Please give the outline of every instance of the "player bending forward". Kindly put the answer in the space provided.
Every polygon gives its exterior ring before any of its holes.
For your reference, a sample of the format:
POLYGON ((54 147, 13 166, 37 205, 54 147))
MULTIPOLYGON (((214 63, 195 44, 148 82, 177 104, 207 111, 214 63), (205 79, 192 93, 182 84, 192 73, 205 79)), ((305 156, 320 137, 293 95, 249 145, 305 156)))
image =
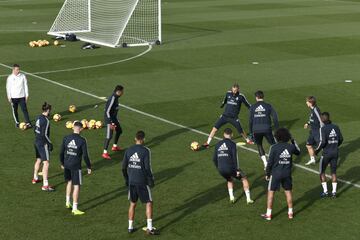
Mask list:
POLYGON ((147 222, 146 233, 149 235, 156 235, 160 233, 152 226, 153 202, 150 188, 154 187, 154 180, 151 168, 151 154, 150 149, 143 146, 145 139, 145 133, 142 131, 137 131, 135 138, 135 145, 126 150, 123 161, 122 166, 122 170, 126 185, 129 191, 128 196, 130 203, 129 211, 128 216, 129 223, 128 228, 128 232, 131 233, 135 232, 134 224, 135 210, 138 199, 140 198, 141 202, 146 204, 146 212, 147 222))
POLYGON ((285 128, 280 128, 275 132, 275 136, 277 143, 271 147, 269 157, 268 164, 266 170, 266 180, 269 181, 268 186, 267 205, 267 209, 266 213, 261 215, 265 220, 271 220, 272 216, 272 209, 274 196, 274 192, 279 190, 281 184, 285 192, 288 208, 288 218, 291 219, 293 218, 292 186, 292 154, 298 155, 300 154, 300 150, 295 140, 291 138, 290 132, 285 128), (291 144, 288 142, 291 141, 291 144))
POLYGON ((241 134, 248 144, 254 144, 247 136, 247 134, 242 129, 238 115, 239 115, 242 103, 249 109, 251 105, 243 94, 239 93, 239 85, 235 83, 232 87, 231 91, 227 92, 223 101, 221 108, 225 107, 224 113, 220 116, 219 120, 215 124, 215 125, 212 129, 207 141, 203 145, 203 147, 208 148, 210 143, 212 139, 220 128, 227 123, 232 124, 237 130, 241 134))
POLYGON ((262 91, 258 91, 255 93, 256 103, 250 107, 250 119, 249 121, 250 133, 253 133, 253 136, 258 149, 259 154, 262 161, 266 170, 267 161, 264 148, 263 147, 263 138, 265 137, 268 143, 271 145, 275 144, 275 140, 272 131, 272 124, 271 117, 272 117, 276 130, 278 127, 278 119, 277 114, 274 108, 269 104, 264 102, 264 94, 262 91))
POLYGON ((337 169, 337 162, 339 154, 339 147, 343 141, 343 137, 339 128, 337 125, 331 123, 330 118, 330 114, 327 112, 323 112, 321 116, 322 121, 325 125, 321 128, 320 133, 320 140, 319 147, 315 150, 317 152, 323 149, 323 152, 320 161, 320 178, 323 189, 323 193, 321 193, 321 197, 328 197, 328 192, 325 173, 326 168, 330 164, 331 169, 332 181, 332 197, 334 198, 336 197, 337 181, 336 171, 337 169))
POLYGON ((91 163, 89 158, 86 139, 79 135, 82 129, 82 122, 76 121, 73 127, 73 134, 64 137, 61 147, 60 152, 60 158, 61 166, 64 170, 64 178, 67 183, 66 190, 66 203, 65 207, 68 209, 72 209, 72 215, 83 215, 85 212, 78 210, 78 203, 80 191, 80 186, 82 184, 81 161, 83 157, 87 166, 87 173, 91 175, 91 163), (71 206, 70 197, 72 192, 73 199, 73 203, 71 206))
POLYGON ((249 183, 247 179, 246 175, 239 167, 237 151, 236 145, 231 139, 233 135, 232 131, 229 127, 224 130, 224 139, 220 141, 216 144, 213 159, 214 163, 220 174, 222 176, 226 179, 230 200, 231 203, 235 203, 235 199, 233 191, 234 185, 233 178, 235 178, 242 181, 244 192, 245 190, 247 204, 251 204, 254 202, 250 196, 249 183))
POLYGON ((115 130, 116 134, 115 133, 114 143, 111 150, 114 151, 120 151, 121 149, 117 146, 119 138, 122 133, 122 129, 118 120, 117 116, 119 108, 119 104, 118 100, 123 94, 124 90, 123 86, 119 85, 117 85, 114 90, 113 94, 108 98, 105 109, 105 114, 106 134, 106 138, 104 144, 104 148, 102 156, 105 160, 106 159, 110 160, 111 158, 108 153, 108 148, 113 135, 113 131, 115 130))
POLYGON ((314 96, 310 96, 306 98, 306 105, 311 109, 311 113, 309 119, 309 121, 304 125, 304 129, 308 129, 310 125, 310 131, 308 139, 306 143, 306 147, 307 147, 310 158, 310 160, 304 165, 309 165, 314 164, 316 163, 315 158, 315 152, 314 147, 317 147, 320 141, 320 128, 324 126, 320 116, 321 112, 319 108, 316 103, 316 99, 314 96))
POLYGON ((53 146, 50 140, 50 123, 48 118, 50 114, 51 110, 51 105, 45 102, 42 106, 42 114, 36 118, 34 131, 35 135, 35 144, 34 142, 36 159, 34 166, 34 175, 32 181, 33 185, 39 182, 38 175, 41 163, 43 163, 42 174, 43 179, 43 183, 42 190, 49 192, 54 191, 53 187, 49 185, 48 181, 49 159, 50 159, 49 152, 53 150, 53 146))

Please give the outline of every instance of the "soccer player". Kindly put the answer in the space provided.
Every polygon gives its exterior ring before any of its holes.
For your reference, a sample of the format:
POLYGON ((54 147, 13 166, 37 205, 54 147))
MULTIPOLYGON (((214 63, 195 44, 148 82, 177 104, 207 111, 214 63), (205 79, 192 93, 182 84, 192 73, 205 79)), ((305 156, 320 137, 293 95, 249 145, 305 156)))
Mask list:
POLYGON ((221 108, 225 107, 224 113, 220 117, 218 121, 215 124, 210 133, 207 142, 203 143, 203 147, 208 148, 211 141, 220 127, 228 123, 232 124, 237 130, 241 134, 248 144, 254 144, 247 136, 247 134, 243 130, 240 123, 238 116, 243 102, 248 109, 249 109, 251 105, 247 100, 245 96, 239 92, 239 86, 236 82, 232 87, 231 91, 227 92, 223 101, 221 108))
POLYGON ((316 99, 314 96, 310 96, 306 98, 306 105, 311 109, 311 113, 309 119, 309 121, 304 125, 304 129, 306 129, 310 127, 310 132, 306 145, 310 158, 310 160, 304 165, 309 165, 314 164, 316 163, 315 158, 315 152, 314 147, 318 146, 320 139, 320 128, 324 126, 320 116, 321 112, 319 108, 316 103, 316 99))
POLYGON ((232 131, 229 127, 224 130, 224 139, 220 141, 216 144, 213 159, 214 163, 220 174, 220 175, 226 179, 228 191, 231 203, 235 203, 235 199, 233 191, 234 187, 234 183, 233 178, 237 179, 242 181, 244 192, 245 190, 247 204, 251 204, 254 202, 251 198, 250 194, 249 185, 246 175, 239 167, 237 151, 236 145, 231 139, 233 135, 232 131))
POLYGON ((321 116, 322 121, 325 125, 321 128, 320 133, 320 142, 316 152, 318 152, 323 148, 323 152, 320 161, 320 178, 323 189, 323 192, 321 193, 321 197, 328 197, 328 192, 325 173, 326 168, 330 164, 331 169, 332 181, 332 197, 336 199, 337 179, 336 173, 337 167, 337 162, 339 154, 339 147, 343 141, 343 137, 340 130, 338 126, 334 124, 330 121, 330 114, 327 112, 323 112, 321 116))
POLYGON ((50 114, 51 110, 51 105, 45 102, 42 106, 42 114, 36 118, 34 133, 35 131, 35 144, 34 142, 36 159, 34 167, 34 175, 32 181, 33 185, 41 181, 38 178, 38 174, 41 163, 43 163, 42 174, 43 179, 43 183, 42 190, 49 192, 54 191, 53 187, 49 185, 48 181, 49 159, 49 152, 53 150, 53 145, 50 139, 50 123, 48 118, 50 114))
POLYGON ((267 205, 267 209, 266 213, 261 215, 265 220, 271 220, 272 216, 272 209, 275 190, 276 191, 280 190, 280 184, 284 188, 288 207, 288 218, 291 219, 293 218, 292 186, 292 158, 293 154, 298 155, 300 154, 300 150, 295 140, 291 136, 290 132, 285 128, 280 128, 275 132, 275 136, 277 143, 271 146, 270 153, 266 170, 266 180, 269 181, 268 186, 267 205), (291 144, 288 142, 291 141, 291 144))
POLYGON ((29 96, 28 86, 27 81, 26 75, 20 72, 20 66, 17 64, 13 64, 12 74, 8 76, 6 84, 7 98, 12 107, 13 115, 15 121, 15 125, 18 129, 19 125, 18 108, 19 104, 24 115, 25 120, 27 129, 32 127, 30 120, 29 115, 27 108, 27 104, 29 96))
POLYGON ((149 148, 143 146, 145 139, 145 133, 142 131, 137 131, 135 138, 135 145, 134 145, 127 149, 124 155, 124 159, 122 165, 122 170, 126 185, 128 188, 128 196, 130 204, 128 215, 129 222, 128 229, 129 234, 135 232, 134 225, 135 210, 138 199, 140 199, 142 203, 146 204, 146 210, 147 224, 146 233, 149 235, 156 235, 160 233, 154 228, 152 224, 153 206, 153 202, 150 188, 154 187, 154 180, 151 168, 151 153, 149 148))
POLYGON ((105 109, 105 114, 106 134, 106 138, 104 144, 104 148, 102 156, 105 160, 106 159, 110 160, 111 158, 108 153, 108 148, 113 135, 113 131, 115 130, 116 134, 115 133, 114 143, 111 150, 114 151, 121 151, 121 148, 117 146, 119 138, 122 133, 122 129, 120 125, 119 121, 117 118, 117 116, 119 108, 119 98, 123 95, 124 91, 124 90, 123 86, 119 85, 117 85, 114 90, 113 94, 108 98, 105 109))
POLYGON ((270 104, 264 102, 264 93, 260 90, 255 93, 256 103, 250 107, 250 119, 249 121, 250 133, 252 133, 256 144, 257 145, 259 154, 262 161, 266 170, 267 162, 265 151, 262 144, 264 136, 266 138, 267 142, 271 145, 275 144, 275 140, 272 131, 272 122, 271 117, 272 117, 274 124, 276 130, 279 127, 278 118, 276 111, 270 104))
POLYGON ((83 127, 82 122, 76 121, 73 127, 73 134, 64 137, 61 147, 60 152, 60 158, 61 166, 64 170, 64 178, 67 183, 66 190, 66 202, 65 207, 68 209, 72 209, 72 215, 82 215, 86 213, 78 209, 80 189, 80 185, 82 185, 81 161, 83 157, 87 167, 87 173, 90 175, 92 171, 91 168, 91 163, 89 157, 86 139, 79 135, 83 127), (72 192, 73 202, 72 206, 70 201, 71 192, 72 192))

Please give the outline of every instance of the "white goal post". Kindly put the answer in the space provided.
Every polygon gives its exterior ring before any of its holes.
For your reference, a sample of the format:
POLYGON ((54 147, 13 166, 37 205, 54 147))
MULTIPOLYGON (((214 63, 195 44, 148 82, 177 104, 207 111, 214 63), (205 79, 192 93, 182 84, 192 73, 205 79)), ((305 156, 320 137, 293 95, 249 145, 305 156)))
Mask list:
POLYGON ((65 0, 65 1, 48 33, 53 36, 64 36, 71 33, 75 34, 79 40, 95 44, 111 47, 141 46, 161 43, 161 0, 65 0))

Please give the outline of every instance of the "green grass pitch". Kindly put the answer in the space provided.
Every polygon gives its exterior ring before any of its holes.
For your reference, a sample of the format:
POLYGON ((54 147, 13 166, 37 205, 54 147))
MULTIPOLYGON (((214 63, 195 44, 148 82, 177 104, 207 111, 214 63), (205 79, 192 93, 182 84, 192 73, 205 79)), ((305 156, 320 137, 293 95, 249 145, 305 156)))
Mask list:
MULTIPOLYGON (((167 0, 163 0, 163 45, 155 47, 141 57, 107 66, 70 71, 28 75, 30 91, 29 109, 32 119, 39 113, 39 109, 44 100, 54 105, 53 113, 63 114, 63 120, 57 123, 51 122, 51 138, 55 144, 55 149, 51 155, 50 181, 58 190, 54 193, 43 193, 37 185, 31 185, 34 156, 32 131, 21 131, 14 128, 10 107, 5 98, 5 76, 10 70, 4 66, 19 63, 24 71, 32 73, 82 67, 124 60, 146 51, 147 47, 120 49, 101 48, 94 50, 80 50, 81 43, 67 43, 65 48, 58 47, 28 48, 28 41, 47 38, 46 33, 62 4, 62 0, 0 0, 0 86, 2 93, 0 123, 1 142, 0 195, 0 239, 141 239, 145 236, 140 230, 129 237, 127 231, 127 193, 121 173, 122 153, 113 155, 113 161, 105 161, 100 158, 105 130, 87 130, 82 133, 88 140, 94 171, 93 176, 85 176, 79 208, 86 211, 86 216, 74 217, 64 208, 65 188, 58 158, 59 146, 63 136, 70 132, 65 126, 65 121, 86 118, 103 119, 103 100, 47 82, 44 78, 102 97, 110 95, 114 85, 120 83, 125 86, 125 93, 121 100, 122 104, 170 121, 207 133, 221 113, 219 105, 224 93, 235 81, 239 82, 243 93, 254 103, 253 94, 258 89, 264 90, 268 101, 277 109, 282 126, 288 127, 301 145, 303 153, 295 162, 303 165, 308 159, 304 146, 308 132, 302 128, 308 116, 304 98, 308 95, 317 95, 321 110, 330 112, 334 121, 341 127, 345 140, 341 150, 338 173, 339 178, 360 185, 359 145, 360 55, 360 2, 356 0, 167 0), (66 111, 70 104, 76 104, 80 110, 72 115, 66 111), (354 82, 345 83, 348 78, 354 82)), ((126 148, 132 144, 135 131, 142 128, 147 134, 147 146, 151 148, 156 185, 153 190, 154 206, 154 225, 161 229, 161 239, 359 239, 360 235, 360 189, 350 184, 339 183, 337 200, 319 199, 320 187, 318 175, 300 168, 294 168, 294 204, 295 218, 290 222, 287 218, 286 203, 282 192, 276 194, 272 222, 264 222, 259 216, 265 209, 267 187, 263 177, 262 165, 256 153, 239 148, 240 166, 248 175, 255 204, 247 207, 240 183, 236 185, 235 194, 239 199, 235 205, 230 205, 225 184, 214 168, 211 159, 213 148, 207 151, 193 152, 189 149, 190 141, 204 142, 206 136, 127 109, 123 108, 119 114, 124 130, 120 145, 126 148)), ((145 224, 144 207, 139 205, 135 225, 139 228, 145 224)), ((244 108, 240 115, 243 126, 247 129, 247 113, 244 108)))

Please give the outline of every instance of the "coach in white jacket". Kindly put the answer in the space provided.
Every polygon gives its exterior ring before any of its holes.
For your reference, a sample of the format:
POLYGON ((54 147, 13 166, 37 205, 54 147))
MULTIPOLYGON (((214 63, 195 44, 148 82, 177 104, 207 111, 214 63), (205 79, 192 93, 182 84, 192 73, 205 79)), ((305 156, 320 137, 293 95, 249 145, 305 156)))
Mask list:
POLYGON ((20 106, 23 112, 27 128, 31 128, 32 126, 30 121, 28 112, 27 107, 27 103, 29 95, 28 87, 27 82, 26 76, 20 72, 20 67, 18 64, 14 64, 13 67, 12 74, 8 76, 6 86, 7 96, 8 100, 12 106, 13 114, 14 119, 17 127, 19 127, 18 106, 20 106))

